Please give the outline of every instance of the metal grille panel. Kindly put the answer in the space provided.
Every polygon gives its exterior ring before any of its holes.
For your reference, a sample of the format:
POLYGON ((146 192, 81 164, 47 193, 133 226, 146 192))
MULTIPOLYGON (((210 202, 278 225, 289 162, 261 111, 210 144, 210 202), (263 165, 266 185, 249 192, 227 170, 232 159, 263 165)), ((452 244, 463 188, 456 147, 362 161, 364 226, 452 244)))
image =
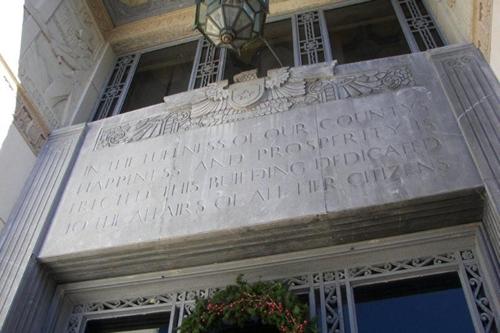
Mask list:
POLYGON ((326 61, 327 57, 325 52, 326 44, 323 36, 322 18, 320 12, 315 11, 299 14, 296 17, 297 40, 300 64, 298 65, 305 65, 314 64, 326 61))
POLYGON ((413 52, 424 51, 445 45, 434 21, 422 2, 421 0, 393 0, 393 4, 403 29, 411 47, 413 52))
POLYGON ((198 45, 197 56, 193 71, 193 77, 190 83, 190 89, 194 89, 204 87, 211 83, 218 81, 222 77, 221 73, 222 67, 222 58, 224 50, 216 47, 205 38, 201 38, 198 45))
POLYGON ((140 57, 140 54, 133 54, 118 58, 112 73, 97 105, 93 121, 105 118, 115 114, 118 114, 122 105, 136 66, 140 57))

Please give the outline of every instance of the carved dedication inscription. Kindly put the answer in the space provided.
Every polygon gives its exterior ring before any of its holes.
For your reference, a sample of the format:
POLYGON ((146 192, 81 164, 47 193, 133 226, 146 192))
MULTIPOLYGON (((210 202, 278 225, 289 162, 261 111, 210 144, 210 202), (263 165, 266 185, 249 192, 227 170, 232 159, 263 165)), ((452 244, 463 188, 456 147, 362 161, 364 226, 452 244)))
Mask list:
POLYGON ((471 170, 471 162, 457 127, 447 106, 440 112, 428 89, 418 87, 356 99, 339 100, 299 108, 290 111, 209 127, 159 136, 146 140, 110 146, 105 149, 93 149, 101 128, 91 128, 64 194, 42 254, 45 258, 101 249, 171 241, 194 235, 206 235, 219 231, 244 231, 266 223, 308 220, 348 210, 408 200, 471 187, 471 178, 462 176, 471 170))

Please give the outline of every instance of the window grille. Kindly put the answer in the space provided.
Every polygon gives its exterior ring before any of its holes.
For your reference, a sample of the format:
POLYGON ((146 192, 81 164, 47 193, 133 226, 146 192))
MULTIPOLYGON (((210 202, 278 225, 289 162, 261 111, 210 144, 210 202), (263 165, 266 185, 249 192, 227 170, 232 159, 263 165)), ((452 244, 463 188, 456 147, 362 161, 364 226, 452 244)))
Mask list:
POLYGON ((324 18, 321 11, 312 11, 293 16, 293 20, 295 35, 296 48, 298 51, 296 57, 296 65, 303 65, 314 64, 326 61, 331 60, 330 47, 328 40, 325 37, 324 18))
POLYGON ((213 45, 205 38, 201 38, 199 41, 195 63, 193 67, 193 72, 189 87, 189 89, 194 89, 206 86, 211 83, 221 80, 222 76, 223 61, 222 60, 225 56, 226 50, 218 48, 213 45))
POLYGON ((392 0, 392 3, 411 49, 414 52, 424 51, 445 45, 434 21, 422 2, 421 0, 392 0))
POLYGON ((119 113, 134 73, 139 59, 140 58, 139 54, 133 54, 118 58, 112 73, 97 105, 94 115, 94 120, 97 120, 111 116, 119 113))

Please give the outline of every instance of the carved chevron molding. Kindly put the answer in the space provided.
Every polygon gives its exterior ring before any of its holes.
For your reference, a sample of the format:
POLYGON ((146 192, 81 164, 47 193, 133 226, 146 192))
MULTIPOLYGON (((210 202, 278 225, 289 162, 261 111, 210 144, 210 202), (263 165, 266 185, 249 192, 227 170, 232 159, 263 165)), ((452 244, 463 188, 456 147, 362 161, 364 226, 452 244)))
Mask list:
POLYGON ((411 70, 407 64, 378 71, 369 71, 341 76, 317 77, 311 76, 306 73, 283 68, 268 71, 268 76, 230 85, 223 81, 211 84, 204 89, 205 97, 200 101, 175 106, 176 110, 107 128, 102 129, 97 139, 95 150, 111 147, 120 144, 136 142, 164 135, 200 128, 213 126, 266 115, 288 111, 298 107, 336 100, 363 97, 375 94, 394 91, 404 88, 413 86, 415 82, 411 70))

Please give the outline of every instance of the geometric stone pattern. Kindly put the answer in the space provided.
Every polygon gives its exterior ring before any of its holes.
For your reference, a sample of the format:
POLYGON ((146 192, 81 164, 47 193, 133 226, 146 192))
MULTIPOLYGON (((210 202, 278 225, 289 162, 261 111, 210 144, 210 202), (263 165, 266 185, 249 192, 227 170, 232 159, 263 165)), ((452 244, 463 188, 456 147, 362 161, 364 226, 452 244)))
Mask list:
MULTIPOLYGON (((406 274, 417 271, 423 274, 429 274, 429 272, 457 271, 465 283, 462 287, 467 298, 471 299, 474 303, 470 305, 471 315, 475 324, 479 324, 482 332, 489 333, 497 332, 499 319, 490 299, 495 296, 485 288, 480 269, 473 251, 468 249, 459 251, 432 256, 411 258, 404 260, 395 261, 363 266, 356 266, 330 271, 307 273, 278 280, 288 286, 289 290, 299 295, 308 295, 309 307, 312 318, 321 318, 317 323, 321 333, 333 332, 340 333, 351 331, 345 327, 349 324, 348 318, 344 318, 349 312, 342 309, 354 308, 354 305, 346 295, 346 288, 350 288, 350 283, 376 278, 397 278, 397 274, 406 274)), ((75 333, 80 332, 82 322, 86 315, 97 313, 103 315, 108 312, 119 313, 120 310, 134 308, 139 310, 152 307, 164 308, 165 311, 178 312, 178 316, 171 316, 169 333, 182 323, 182 319, 189 315, 197 298, 209 298, 220 288, 206 288, 198 290, 170 292, 164 294, 83 304, 74 306, 68 322, 66 333, 75 333)))

